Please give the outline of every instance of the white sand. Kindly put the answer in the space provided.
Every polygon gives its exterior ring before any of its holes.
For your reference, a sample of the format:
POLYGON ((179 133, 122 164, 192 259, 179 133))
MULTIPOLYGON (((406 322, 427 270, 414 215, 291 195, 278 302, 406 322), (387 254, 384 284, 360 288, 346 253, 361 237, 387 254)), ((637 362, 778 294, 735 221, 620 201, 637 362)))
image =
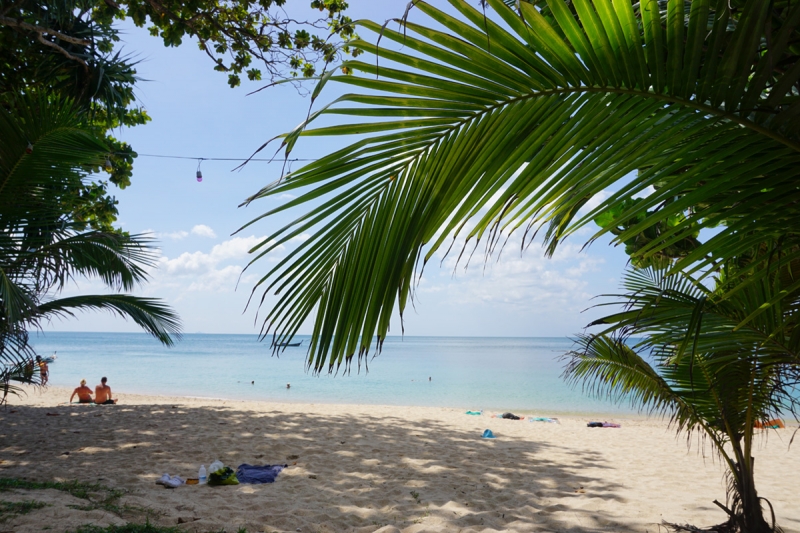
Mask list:
MULTIPOLYGON (((119 406, 63 406, 71 391, 53 388, 15 400, 8 409, 0 409, 0 478, 96 482, 129 491, 121 503, 151 510, 150 522, 203 532, 247 528, 247 532, 421 531, 658 531, 661 520, 707 526, 724 521, 724 514, 711 501, 725 498, 723 469, 707 448, 704 456, 659 420, 621 419, 622 429, 588 429, 584 418, 562 418, 562 424, 518 422, 464 414, 465 409, 353 405, 293 404, 120 395, 119 406), (195 478, 199 465, 216 459, 234 468, 240 464, 290 464, 274 484, 219 487, 188 486, 168 490, 154 483, 164 472, 195 478), (497 440, 479 438, 485 428, 493 429, 497 440)), ((788 449, 793 428, 768 432, 756 452, 758 493, 772 502, 780 524, 789 532, 800 532, 800 442, 788 449)), ((146 519, 142 511, 131 511, 120 517, 107 511, 74 509, 87 502, 54 490, 0 492, 0 501, 41 500, 49 506, 0 522, 0 532, 63 532, 88 523, 102 526, 146 519)))

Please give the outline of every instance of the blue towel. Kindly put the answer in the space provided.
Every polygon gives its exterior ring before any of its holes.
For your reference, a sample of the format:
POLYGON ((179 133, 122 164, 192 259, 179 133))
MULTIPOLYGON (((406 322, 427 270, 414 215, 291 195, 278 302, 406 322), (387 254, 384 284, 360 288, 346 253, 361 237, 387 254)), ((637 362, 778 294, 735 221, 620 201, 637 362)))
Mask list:
POLYGON ((242 464, 237 469, 236 476, 240 483, 258 484, 269 483, 273 483, 279 474, 287 465, 271 465, 257 466, 246 464, 242 464))

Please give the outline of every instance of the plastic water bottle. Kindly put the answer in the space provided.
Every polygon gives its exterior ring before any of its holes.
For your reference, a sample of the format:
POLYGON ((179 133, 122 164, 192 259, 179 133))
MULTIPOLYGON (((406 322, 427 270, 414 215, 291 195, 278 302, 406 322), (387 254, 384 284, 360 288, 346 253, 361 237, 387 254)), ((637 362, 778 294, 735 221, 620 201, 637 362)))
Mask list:
POLYGON ((198 475, 198 483, 201 484, 206 484, 207 482, 207 474, 206 469, 204 465, 201 465, 198 475))

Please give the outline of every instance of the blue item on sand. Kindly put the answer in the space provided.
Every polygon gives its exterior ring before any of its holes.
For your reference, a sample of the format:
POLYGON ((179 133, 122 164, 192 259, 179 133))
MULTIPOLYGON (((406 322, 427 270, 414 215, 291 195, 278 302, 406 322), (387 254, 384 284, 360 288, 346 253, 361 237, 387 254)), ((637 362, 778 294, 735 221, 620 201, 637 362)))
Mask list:
POLYGON ((482 438, 494 439, 495 437, 490 429, 486 429, 483 433, 482 438))
POLYGON ((482 410, 480 411, 475 411, 469 410, 465 412, 468 415, 480 415, 482 414, 482 410))
POLYGON ((237 469, 236 476, 240 483, 258 484, 269 483, 273 483, 278 475, 287 465, 271 465, 257 466, 246 464, 242 464, 237 469))

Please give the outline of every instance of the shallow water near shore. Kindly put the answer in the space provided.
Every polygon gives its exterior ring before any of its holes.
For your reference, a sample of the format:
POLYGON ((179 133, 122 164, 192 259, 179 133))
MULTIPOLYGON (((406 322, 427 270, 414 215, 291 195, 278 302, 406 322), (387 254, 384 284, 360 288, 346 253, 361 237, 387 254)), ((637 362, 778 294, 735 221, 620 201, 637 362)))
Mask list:
POLYGON ((31 334, 31 340, 38 353, 44 356, 57 352, 57 359, 50 367, 50 385, 74 388, 83 378, 92 386, 104 375, 115 392, 290 402, 389 405, 409 405, 504 411, 548 415, 585 413, 634 414, 630 409, 584 395, 579 388, 574 390, 561 379, 564 363, 558 359, 572 347, 572 340, 564 338, 391 337, 386 339, 382 353, 368 361, 368 371, 354 363, 350 374, 316 376, 304 368, 309 336, 300 336, 294 341, 303 341, 302 346, 286 348, 277 358, 273 356, 268 342, 258 342, 256 335, 188 334, 172 348, 165 348, 149 336, 138 333, 100 333, 49 332, 31 334))

